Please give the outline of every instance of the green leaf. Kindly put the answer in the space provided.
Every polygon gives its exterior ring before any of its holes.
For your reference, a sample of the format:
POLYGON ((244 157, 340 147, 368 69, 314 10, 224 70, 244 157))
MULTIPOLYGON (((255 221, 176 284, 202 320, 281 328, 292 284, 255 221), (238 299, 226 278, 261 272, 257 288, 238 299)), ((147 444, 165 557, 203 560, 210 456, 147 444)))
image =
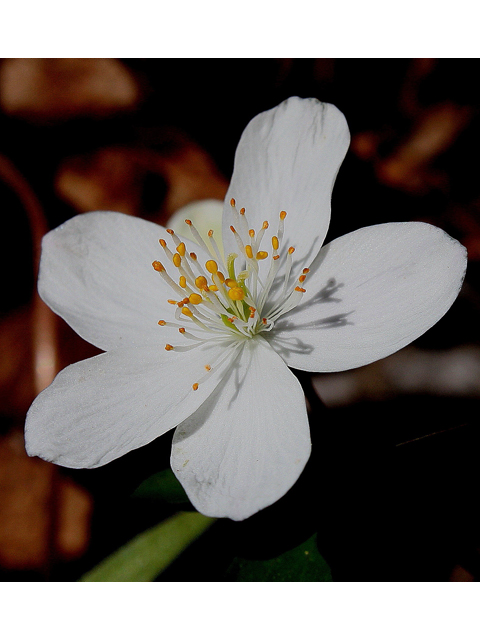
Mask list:
POLYGON ((133 498, 150 499, 158 499, 172 504, 185 503, 189 502, 188 498, 182 486, 174 474, 172 470, 168 468, 156 473, 152 475, 142 482, 132 495, 133 498))
POLYGON ((79 581, 118 582, 151 581, 169 565, 184 549, 196 539, 215 522, 215 518, 210 518, 196 512, 180 512, 152 528, 138 535, 82 577, 79 581))
POLYGON ((285 552, 278 556, 267 560, 236 558, 227 573, 237 581, 259 582, 290 581, 294 582, 311 581, 332 581, 330 568, 319 552, 316 543, 316 534, 298 546, 285 552))

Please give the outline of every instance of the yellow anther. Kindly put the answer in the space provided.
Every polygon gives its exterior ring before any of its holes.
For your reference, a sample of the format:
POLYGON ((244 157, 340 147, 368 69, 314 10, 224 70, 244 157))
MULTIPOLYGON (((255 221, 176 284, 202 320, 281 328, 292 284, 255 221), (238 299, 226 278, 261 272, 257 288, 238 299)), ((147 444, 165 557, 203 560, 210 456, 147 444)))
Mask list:
POLYGON ((185 288, 187 286, 186 277, 184 276, 180 276, 179 281, 179 283, 180 287, 185 288))
POLYGON ((306 291, 307 290, 298 286, 295 289, 295 291, 302 292, 300 293, 305 293, 306 291))
POLYGON ((158 323, 158 325, 163 326, 167 325, 165 324, 167 323, 163 320, 159 320, 158 323))
POLYGON ((185 255, 186 247, 185 249, 185 245, 182 241, 177 247, 177 251, 182 257, 185 255))
POLYGON ((173 262, 176 267, 180 267, 181 263, 181 258, 180 254, 176 253, 173 256, 173 262))
POLYGON ((189 317, 193 317, 193 313, 192 312, 189 308, 184 306, 182 309, 181 313, 189 317))
POLYGON ((279 246, 279 242, 278 237, 274 236, 272 238, 272 246, 274 250, 278 250, 279 246))
POLYGON ((266 230, 269 226, 269 225, 268 221, 264 221, 262 227, 262 228, 266 230))
POLYGON ((174 349, 174 347, 172 345, 168 344, 165 345, 165 350, 170 351, 174 349))
POLYGON ((212 229, 208 231, 208 236, 211 237, 212 237, 214 232, 212 229))
POLYGON ((228 295, 230 299, 239 301, 244 299, 245 295, 243 291, 240 287, 233 287, 228 291, 228 295))
POLYGON ((197 260, 197 255, 193 252, 191 252, 190 255, 191 259, 195 261, 197 260))
POLYGON ((233 207, 234 207, 236 203, 234 198, 233 197, 230 201, 230 205, 233 207))
POLYGON ((173 305, 176 305, 177 303, 177 301, 170 299, 168 299, 167 302, 173 305))
POLYGON ((171 229, 166 229, 167 233, 170 233, 168 234, 173 235, 174 233, 175 232, 171 229))
POLYGON ((234 233, 236 233, 236 231, 234 227, 233 226, 232 224, 230 227, 230 230, 234 233))
POLYGON ((245 208, 241 208, 239 212, 242 216, 243 215, 245 214, 245 208))
POLYGON ((182 301, 180 301, 176 303, 179 308, 182 308, 183 307, 185 303, 182 301))
POLYGON ((203 290, 207 285, 207 281, 205 277, 203 276, 198 276, 195 280, 195 285, 196 285, 198 289, 203 290))
POLYGON ((152 264, 153 268, 158 272, 162 272, 166 270, 165 269, 162 264, 162 263, 158 261, 154 261, 152 264))
POLYGON ((288 252, 290 255, 294 253, 295 249, 292 245, 290 248, 289 246, 288 252))
POLYGON ((217 272, 217 277, 219 278, 220 282, 224 283, 225 282, 225 278, 222 272, 218 271, 217 272))
POLYGON ((249 308, 250 312, 250 316, 248 317, 253 318, 254 318, 256 310, 254 307, 250 306, 249 308))
POLYGON ((211 369, 211 365, 207 365, 209 364, 205 365, 205 369, 208 371, 212 370, 211 369))
POLYGON ((203 300, 202 296, 198 294, 194 293, 192 293, 189 297, 189 302, 192 304, 196 305, 200 304, 203 300))
POLYGON ((258 260, 262 260, 267 258, 268 256, 268 252, 264 251, 259 251, 258 253, 257 251, 256 258, 258 260))
POLYGON ((262 318, 262 322, 265 326, 267 324, 267 320, 264 316, 264 318, 262 318))
POLYGON ((286 218, 287 214, 287 212, 285 211, 281 211, 280 214, 280 219, 283 220, 286 218))
POLYGON ((182 301, 183 304, 188 304, 189 302, 189 298, 187 297, 185 297, 182 301))
POLYGON ((205 266, 208 272, 212 274, 216 273, 218 271, 218 267, 217 263, 213 260, 208 260, 205 264, 205 266))
POLYGON ((245 252, 248 258, 253 258, 253 253, 252 248, 250 245, 246 245, 245 248, 245 252))
POLYGON ((252 229, 250 229, 249 232, 249 236, 252 238, 254 238, 255 234, 255 231, 252 229))
POLYGON ((273 258, 273 260, 277 260, 281 257, 278 255, 274 255, 273 258))
POLYGON ((215 285, 210 285, 208 288, 209 290, 213 292, 217 292, 218 291, 218 287, 215 285))
POLYGON ((198 383, 194 383, 192 386, 192 388, 194 391, 198 390, 199 386, 199 384, 198 383))
POLYGON ((185 223, 190 226, 192 225, 192 224, 191 220, 187 219, 185 219, 185 223))
POLYGON ((159 239, 160 246, 161 245, 164 249, 166 246, 166 241, 163 239, 159 239))
POLYGON ((236 287, 238 286, 238 284, 235 279, 228 278, 225 280, 225 283, 229 288, 236 287))
POLYGON ((233 317, 228 318, 228 321, 232 323, 233 324, 235 319, 237 319, 236 316, 231 316, 233 317))
POLYGON ((304 268, 302 272, 304 274, 305 274, 309 273, 310 269, 308 268, 304 268))
POLYGON ((184 334, 186 330, 184 329, 186 328, 179 328, 179 332, 182 334, 184 334))
POLYGON ((306 275, 301 275, 298 280, 299 280, 300 283, 303 283, 305 281, 306 277, 306 275))

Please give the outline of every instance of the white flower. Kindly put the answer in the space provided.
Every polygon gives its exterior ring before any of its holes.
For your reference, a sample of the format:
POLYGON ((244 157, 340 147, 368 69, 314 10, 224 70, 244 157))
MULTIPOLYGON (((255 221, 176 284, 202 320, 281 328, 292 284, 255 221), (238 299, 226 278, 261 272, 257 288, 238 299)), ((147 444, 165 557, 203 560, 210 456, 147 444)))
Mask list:
POLYGON ((414 340, 441 318, 455 300, 464 276, 467 255, 463 247, 440 229, 420 222, 382 224, 357 230, 321 248, 329 225, 331 191, 335 177, 348 146, 349 134, 344 116, 333 106, 310 99, 292 98, 253 119, 243 133, 236 154, 234 172, 224 205, 223 228, 224 259, 210 237, 202 240, 191 225, 197 244, 149 222, 117 213, 97 212, 77 216, 44 237, 38 289, 43 299, 83 337, 107 353, 67 367, 33 403, 26 420, 27 452, 68 467, 97 467, 149 442, 176 426, 170 464, 195 507, 204 514, 241 520, 279 499, 296 481, 311 452, 304 392, 288 366, 307 371, 338 371, 360 366, 391 354, 414 340))

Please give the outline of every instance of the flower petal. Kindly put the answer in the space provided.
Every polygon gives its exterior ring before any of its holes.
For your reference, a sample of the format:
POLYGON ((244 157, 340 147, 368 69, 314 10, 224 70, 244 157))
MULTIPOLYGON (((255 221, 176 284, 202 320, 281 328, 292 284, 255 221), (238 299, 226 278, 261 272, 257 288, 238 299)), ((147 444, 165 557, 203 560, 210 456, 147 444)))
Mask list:
POLYGON ((175 431, 172 449, 172 468, 196 508, 206 515, 242 520, 277 500, 286 493, 298 478, 310 454, 310 438, 303 391, 298 381, 277 355, 262 338, 246 341, 228 379, 223 381, 209 399, 175 431))
POLYGON ((205 374, 205 365, 224 354, 228 344, 208 343, 186 352, 152 350, 151 346, 114 350, 72 365, 60 372, 51 385, 36 398, 27 415, 25 431, 26 445, 29 455, 35 455, 64 466, 76 468, 91 468, 100 466, 134 449, 146 444, 181 422, 202 404, 218 383, 223 374, 222 366, 211 372, 195 392, 191 386, 205 374))
MULTIPOLYGON (((171 341, 174 331, 162 326, 161 335, 157 322, 162 319, 171 320, 173 307, 166 300, 175 296, 174 292, 152 267, 153 260, 165 261, 165 255, 158 243, 160 238, 165 238, 174 250, 172 240, 163 227, 135 217, 113 212, 95 212, 76 216, 48 234, 43 238, 38 288, 42 299, 83 338, 104 350, 118 347, 171 341)), ((191 242, 194 251, 202 258, 204 253, 199 246, 191 242)), ((166 268, 176 269, 172 265, 165 263, 166 268)))
POLYGON ((270 110, 257 115, 247 126, 242 135, 236 151, 233 175, 225 200, 223 226, 224 245, 226 253, 237 252, 237 246, 229 227, 234 223, 231 212, 230 199, 235 198, 238 209, 244 207, 250 226, 258 230, 266 219, 269 223, 275 235, 280 211, 285 210, 288 215, 285 225, 284 246, 295 246, 297 259, 312 261, 320 249, 329 226, 331 193, 336 175, 347 150, 350 138, 347 123, 342 113, 333 105, 320 102, 314 98, 304 99, 292 97, 270 110))
POLYGON ((294 311, 279 319, 269 339, 276 350, 291 367, 309 371, 340 371, 364 365, 394 353, 420 336, 444 315, 458 295, 466 270, 466 251, 463 246, 437 227, 420 222, 382 224, 363 228, 336 239, 324 247, 313 264, 305 284, 307 291, 303 301, 294 311))

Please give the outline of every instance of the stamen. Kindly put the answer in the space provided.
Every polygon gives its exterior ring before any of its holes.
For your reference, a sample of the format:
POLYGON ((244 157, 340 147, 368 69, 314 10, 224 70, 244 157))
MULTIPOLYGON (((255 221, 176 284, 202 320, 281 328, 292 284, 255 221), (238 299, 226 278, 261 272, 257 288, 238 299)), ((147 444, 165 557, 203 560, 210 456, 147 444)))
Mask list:
POLYGON ((259 260, 263 260, 267 258, 268 256, 268 252, 264 251, 258 251, 256 255, 256 259, 259 260))
POLYGON ((253 253, 251 245, 246 245, 245 248, 245 253, 248 258, 252 259, 253 257, 253 253))
POLYGON ((239 212, 239 223, 240 231, 242 239, 244 242, 248 239, 249 235, 249 227, 245 214, 245 208, 242 207, 239 212))
POLYGON ((260 245, 266 230, 269 226, 267 221, 264 221, 262 227, 258 233, 258 234, 254 243, 252 243, 252 247, 254 251, 254 253, 256 253, 260 247, 260 245))
POLYGON ((192 388, 194 391, 198 390, 199 386, 199 384, 198 383, 194 383, 192 386, 192 388))
POLYGON ((219 262, 223 262, 223 257, 213 235, 215 233, 211 229, 208 233, 209 239, 213 249, 213 252, 219 262))
POLYGON ((181 287, 175 282, 173 280, 166 272, 164 267, 161 262, 155 260, 152 264, 153 268, 158 272, 159 272, 162 277, 179 295, 183 295, 183 291, 181 287))
POLYGON ((234 235, 236 241, 241 255, 245 253, 245 246, 240 236, 237 232, 235 228, 231 225, 230 229, 234 235))
POLYGON ((203 300, 202 296, 198 294, 194 293, 192 293, 189 297, 189 302, 192 304, 196 305, 200 304, 203 300))
POLYGON ((157 261, 155 261, 151 263, 153 267, 157 272, 161 272, 165 271, 165 270, 161 262, 157 261))
POLYGON ((207 271, 213 275, 214 273, 215 275, 218 270, 218 266, 217 263, 213 260, 208 260, 205 264, 207 271))
POLYGON ((240 287, 232 287, 228 292, 228 296, 229 296, 231 300, 235 300, 235 301, 244 299, 245 295, 243 291, 240 287))
POLYGON ((195 280, 195 285, 199 288, 197 289, 203 290, 207 285, 208 284, 206 278, 203 276, 198 276, 195 280))
POLYGON ((284 233, 284 221, 286 217, 287 213, 285 211, 281 211, 279 217, 279 222, 277 235, 280 243, 282 241, 284 233))
POLYGON ((212 251, 209 249, 199 233, 191 221, 192 220, 185 220, 185 222, 190 228, 191 232, 194 237, 196 241, 206 252, 208 254, 212 255, 212 251))
POLYGON ((165 345, 165 350, 169 351, 174 350, 174 347, 172 345, 168 344, 165 345))
POLYGON ((184 329, 186 328, 181 327, 180 329, 179 327, 179 331, 185 338, 190 339, 199 342, 205 342, 205 339, 197 337, 184 329))

